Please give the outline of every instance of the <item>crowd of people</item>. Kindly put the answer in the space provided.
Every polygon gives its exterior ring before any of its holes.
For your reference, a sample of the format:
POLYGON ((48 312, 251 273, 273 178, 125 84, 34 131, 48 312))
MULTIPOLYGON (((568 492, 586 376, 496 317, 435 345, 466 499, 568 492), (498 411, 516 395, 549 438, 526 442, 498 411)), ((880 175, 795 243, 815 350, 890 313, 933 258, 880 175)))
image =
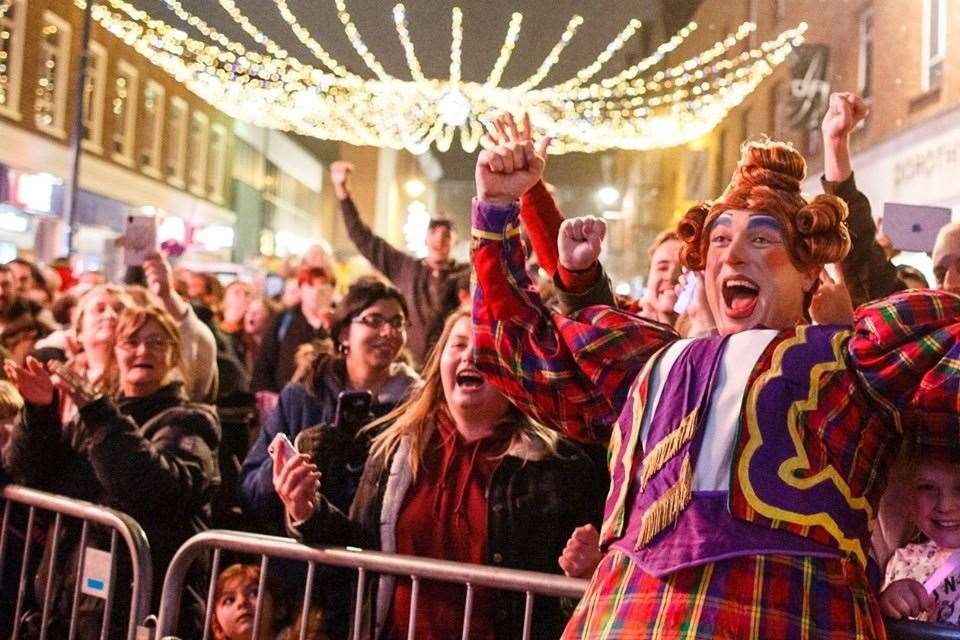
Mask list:
MULTIPOLYGON (((637 299, 614 295, 599 259, 606 228, 602 218, 564 218, 546 181, 548 138, 535 140, 530 121, 506 115, 494 122, 477 163, 470 265, 450 258, 456 234, 450 219, 434 218, 426 231, 427 258, 418 259, 392 246, 366 226, 350 194, 351 164, 335 161, 329 171, 349 237, 377 273, 340 283, 329 251, 315 246, 288 275, 282 295, 267 297, 260 281, 222 283, 215 275, 176 269, 164 255, 152 254, 116 285, 97 273, 72 274, 67 263, 41 267, 21 258, 0 267, 0 345, 5 359, 0 389, 2 479, 130 513, 149 536, 155 575, 154 608, 173 553, 194 533, 212 527, 282 535, 313 545, 336 545, 574 576, 591 580, 580 604, 539 597, 534 613, 535 638, 883 638, 883 616, 960 625, 960 403, 960 224, 942 228, 933 251, 934 289, 914 270, 897 268, 853 175, 849 139, 867 109, 856 95, 833 94, 824 122, 823 195, 801 195, 806 162, 789 144, 749 140, 728 187, 715 200, 694 206, 649 246, 645 293, 637 299)), ((324 567, 307 612, 290 605, 303 593, 304 567, 274 562, 264 577, 249 557, 228 555, 230 567, 210 579, 199 562, 190 574, 179 620, 179 637, 241 640, 297 637, 342 639, 355 624, 371 639, 408 637, 412 602, 418 602, 413 638, 460 637, 466 589, 425 581, 415 594, 409 578, 382 576, 368 581, 360 608, 352 607, 353 573, 324 567), (205 595, 212 579, 213 614, 204 630, 205 595)), ((26 638, 37 636, 45 593, 50 593, 51 637, 67 636, 82 545, 108 548, 105 532, 39 520, 28 541, 23 514, 13 512, 10 549, 39 544, 21 623, 26 638)), ((478 588, 474 596, 469 638, 518 638, 524 621, 523 597, 478 588)), ((10 632, 20 566, 5 562, 0 599, 0 636, 10 632)), ((102 599, 79 597, 77 638, 100 637, 102 599)), ((129 593, 117 588, 110 637, 125 637, 129 593)), ((116 584, 129 582, 130 567, 119 563, 116 584)))

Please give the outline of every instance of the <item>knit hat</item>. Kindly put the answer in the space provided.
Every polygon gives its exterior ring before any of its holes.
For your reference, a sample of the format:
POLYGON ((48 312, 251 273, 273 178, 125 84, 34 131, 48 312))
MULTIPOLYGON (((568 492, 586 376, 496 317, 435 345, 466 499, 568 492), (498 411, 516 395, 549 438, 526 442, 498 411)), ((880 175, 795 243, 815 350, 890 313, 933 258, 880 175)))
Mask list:
POLYGON ((937 235, 932 254, 932 260, 935 273, 939 267, 946 267, 945 263, 952 259, 960 258, 960 223, 955 222, 942 226, 937 235))

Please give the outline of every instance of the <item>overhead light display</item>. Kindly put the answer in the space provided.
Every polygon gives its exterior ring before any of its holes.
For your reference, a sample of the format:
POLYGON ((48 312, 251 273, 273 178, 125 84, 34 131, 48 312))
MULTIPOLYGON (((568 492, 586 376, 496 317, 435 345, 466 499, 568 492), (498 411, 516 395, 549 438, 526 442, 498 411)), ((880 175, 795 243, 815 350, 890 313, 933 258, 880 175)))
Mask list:
MULTIPOLYGON (((286 0, 270 0, 297 39, 317 59, 311 65, 290 54, 242 12, 234 0, 215 0, 263 51, 252 51, 187 10, 179 0, 162 0, 183 24, 178 26, 155 18, 126 0, 100 0, 93 7, 94 20, 213 106, 235 118, 261 126, 359 145, 374 145, 422 153, 432 146, 444 153, 457 140, 464 151, 474 152, 481 142, 485 122, 506 111, 529 113, 538 133, 554 137, 551 153, 613 149, 645 150, 679 145, 700 137, 715 127, 788 57, 803 40, 807 26, 804 22, 751 49, 736 53, 756 25, 746 22, 696 55, 667 67, 667 58, 699 27, 691 21, 639 63, 601 77, 601 71, 642 25, 634 19, 592 60, 569 79, 547 86, 542 85, 585 19, 574 15, 551 50, 531 76, 513 87, 501 87, 501 79, 520 37, 523 15, 512 14, 500 52, 486 80, 469 82, 461 77, 464 18, 459 7, 452 10, 449 78, 427 78, 419 64, 403 4, 393 7, 393 21, 409 69, 409 79, 388 74, 364 41, 343 0, 334 0, 343 31, 370 74, 356 74, 333 57, 299 20, 286 0), (190 36, 185 29, 194 29, 200 37, 190 36)), ((85 0, 74 0, 82 9, 85 0)))

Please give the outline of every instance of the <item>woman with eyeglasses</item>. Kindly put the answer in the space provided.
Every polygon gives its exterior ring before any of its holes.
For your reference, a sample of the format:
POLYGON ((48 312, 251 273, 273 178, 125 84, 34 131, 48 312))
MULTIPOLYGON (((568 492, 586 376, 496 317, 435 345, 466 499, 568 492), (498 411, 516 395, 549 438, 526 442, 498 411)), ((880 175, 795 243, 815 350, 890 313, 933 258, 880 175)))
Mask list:
MULTIPOLYGON (((599 521, 608 482, 604 464, 556 433, 526 418, 474 365, 473 331, 469 311, 459 310, 450 316, 424 369, 424 386, 380 423, 370 426, 374 438, 358 491, 349 511, 337 508, 325 497, 327 478, 303 455, 283 459, 274 476, 274 485, 285 506, 290 532, 307 544, 349 545, 401 554, 558 574, 564 564, 565 545, 576 528, 599 521)), ((488 640, 520 637, 524 616, 524 596, 476 588, 469 635, 462 635, 465 589, 461 586, 425 580, 419 584, 417 612, 412 637, 408 626, 414 596, 409 578, 383 575, 369 586, 362 625, 372 630, 363 637, 384 640, 411 637, 428 640, 465 637, 488 640)), ((557 599, 535 599, 533 638, 557 638, 565 621, 557 599)))
MULTIPOLYGON (((3 368, 27 401, 22 422, 14 429, 6 462, 18 482, 35 488, 104 505, 130 515, 143 527, 150 544, 155 575, 162 576, 178 547, 193 534, 208 528, 211 502, 220 482, 216 452, 222 432, 213 407, 191 403, 174 373, 181 364, 181 336, 172 317, 160 307, 123 308, 117 320, 114 353, 118 379, 117 393, 106 393, 63 365, 52 363, 46 368, 30 357, 23 368, 8 360, 3 368), (78 410, 76 417, 63 425, 58 410, 58 396, 67 395, 78 410)), ((50 562, 56 566, 53 611, 58 625, 69 621, 80 546, 79 522, 63 526, 55 558, 50 557, 52 545, 46 544, 38 582, 45 580, 50 562)), ((189 581, 186 611, 181 615, 181 637, 198 637, 203 601, 202 582, 189 581)), ((83 596, 80 607, 81 638, 99 637, 103 600, 83 596)), ((130 589, 116 588, 110 637, 125 637, 130 589)), ((102 530, 92 528, 87 545, 109 550, 109 542, 102 530)), ((115 585, 130 584, 125 558, 120 561, 115 585)), ((162 581, 154 581, 153 606, 158 606, 162 581)), ((66 637, 66 629, 57 628, 50 637, 66 637)))
POLYGON ((272 461, 267 449, 278 433, 284 433, 302 452, 309 453, 324 473, 326 496, 340 508, 347 509, 354 495, 366 455, 366 444, 354 438, 362 424, 335 424, 337 405, 341 392, 369 392, 372 398, 370 416, 383 415, 404 398, 411 387, 419 379, 412 369, 397 360, 405 345, 408 311, 406 302, 399 290, 375 278, 363 278, 352 284, 336 311, 331 326, 331 336, 335 343, 335 354, 329 349, 318 349, 318 354, 303 381, 288 383, 281 392, 278 403, 248 454, 241 471, 241 502, 246 513, 269 531, 283 530, 283 508, 272 486, 272 461))

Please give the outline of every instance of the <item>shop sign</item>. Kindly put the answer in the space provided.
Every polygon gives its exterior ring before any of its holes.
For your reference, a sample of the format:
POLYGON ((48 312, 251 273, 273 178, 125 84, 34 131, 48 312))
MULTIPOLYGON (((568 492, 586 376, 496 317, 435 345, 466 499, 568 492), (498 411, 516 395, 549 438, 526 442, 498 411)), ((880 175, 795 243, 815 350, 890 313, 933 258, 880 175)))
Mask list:
POLYGON ((827 79, 827 69, 829 58, 829 49, 826 45, 813 44, 799 46, 794 53, 791 68, 791 92, 789 124, 791 128, 798 130, 817 130, 829 104, 830 85, 827 79))

